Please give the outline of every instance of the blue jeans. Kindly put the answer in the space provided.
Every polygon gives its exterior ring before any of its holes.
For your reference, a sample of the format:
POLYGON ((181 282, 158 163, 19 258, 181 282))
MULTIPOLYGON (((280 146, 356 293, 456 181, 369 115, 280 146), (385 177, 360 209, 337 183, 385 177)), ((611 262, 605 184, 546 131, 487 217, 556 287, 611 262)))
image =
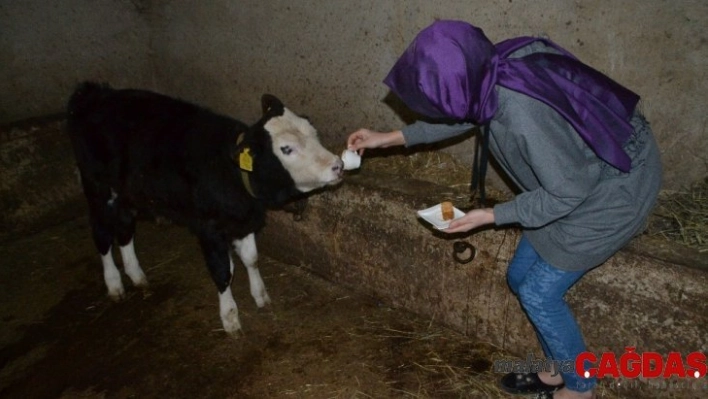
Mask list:
MULTIPOLYGON (((569 360, 573 362, 580 353, 587 350, 578 325, 563 296, 587 271, 565 271, 552 266, 542 259, 526 238, 522 236, 507 272, 507 280, 512 291, 518 298, 523 308, 535 329, 546 358, 561 362, 569 360)), ((571 390, 583 392, 592 389, 596 383, 596 378, 587 379, 577 374, 574 369, 568 373, 560 370, 566 387, 571 390)))

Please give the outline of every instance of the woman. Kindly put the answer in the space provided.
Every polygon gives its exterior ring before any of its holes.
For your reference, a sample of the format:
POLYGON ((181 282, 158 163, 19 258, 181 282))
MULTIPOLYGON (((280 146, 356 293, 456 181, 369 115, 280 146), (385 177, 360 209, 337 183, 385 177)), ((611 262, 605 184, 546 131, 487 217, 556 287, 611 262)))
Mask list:
MULTIPOLYGON (((521 37, 493 45, 480 29, 461 21, 438 21, 419 33, 397 62, 384 81, 411 109, 429 118, 456 122, 452 124, 433 124, 419 121, 400 130, 383 133, 361 128, 348 137, 348 148, 363 153, 364 149, 435 142, 462 134, 475 126, 482 127, 490 152, 521 192, 513 200, 487 208, 473 210, 450 224, 447 233, 465 232, 486 225, 521 225, 523 234, 507 273, 508 282, 534 327, 546 357, 558 361, 572 361, 586 349, 581 332, 564 298, 566 291, 587 272, 605 261, 641 231, 654 204, 661 184, 661 165, 658 149, 648 124, 636 108, 638 96, 579 61, 565 50, 545 39, 521 37)), ((507 392, 523 394, 538 392, 558 398, 594 398, 595 379, 561 371, 560 373, 509 374, 502 378, 502 386, 507 392)))

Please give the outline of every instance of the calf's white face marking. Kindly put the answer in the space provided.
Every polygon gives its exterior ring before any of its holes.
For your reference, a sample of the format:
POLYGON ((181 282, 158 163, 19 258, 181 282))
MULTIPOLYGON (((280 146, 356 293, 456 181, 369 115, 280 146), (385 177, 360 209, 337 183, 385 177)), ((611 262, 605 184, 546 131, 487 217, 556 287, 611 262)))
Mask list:
POLYGON ((285 107, 283 116, 271 118, 263 127, 270 133, 273 145, 273 151, 294 180, 297 189, 302 192, 307 192, 325 186, 339 183, 342 178, 343 165, 341 159, 324 148, 319 142, 316 130, 307 120, 296 115, 285 107))

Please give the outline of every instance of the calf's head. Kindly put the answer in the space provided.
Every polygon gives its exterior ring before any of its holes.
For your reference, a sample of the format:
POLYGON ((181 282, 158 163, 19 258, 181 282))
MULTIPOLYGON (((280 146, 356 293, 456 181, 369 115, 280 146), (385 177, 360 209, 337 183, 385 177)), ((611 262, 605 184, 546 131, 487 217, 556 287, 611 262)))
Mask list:
POLYGON ((297 115, 284 106, 280 100, 273 96, 267 94, 262 97, 263 116, 256 125, 252 126, 249 139, 253 154, 253 173, 260 192, 272 202, 282 202, 299 193, 305 193, 325 186, 340 183, 343 175, 343 164, 340 158, 323 147, 319 141, 316 130, 307 119, 297 115))

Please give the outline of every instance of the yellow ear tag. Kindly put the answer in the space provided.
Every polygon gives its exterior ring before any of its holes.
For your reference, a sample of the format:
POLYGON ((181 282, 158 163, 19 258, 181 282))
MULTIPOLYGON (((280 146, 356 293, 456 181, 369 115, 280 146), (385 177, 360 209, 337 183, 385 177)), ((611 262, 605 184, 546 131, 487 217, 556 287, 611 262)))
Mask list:
POLYGON ((247 171, 252 172, 253 170, 253 159, 250 153, 250 148, 245 148, 239 155, 239 167, 244 170, 247 171))

